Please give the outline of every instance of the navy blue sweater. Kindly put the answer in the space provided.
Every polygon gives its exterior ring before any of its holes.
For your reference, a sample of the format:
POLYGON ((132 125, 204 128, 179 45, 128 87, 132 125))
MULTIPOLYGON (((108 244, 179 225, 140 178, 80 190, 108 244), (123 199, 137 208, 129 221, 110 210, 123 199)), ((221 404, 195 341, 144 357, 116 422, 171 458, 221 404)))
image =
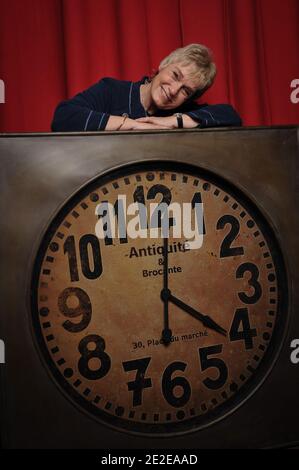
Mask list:
MULTIPOLYGON (((140 101, 140 86, 145 82, 146 76, 139 82, 122 81, 111 78, 104 78, 89 88, 70 99, 62 102, 57 106, 52 123, 52 130, 58 132, 83 131, 96 131, 105 130, 106 125, 110 115, 121 116, 125 113, 132 119, 137 119, 146 115, 145 111, 140 101)), ((197 121, 200 127, 237 126, 242 125, 240 117, 230 105, 226 104, 209 105, 205 104, 200 105, 193 101, 185 102, 181 107, 167 111, 159 110, 154 114, 157 116, 169 116, 176 112, 188 114, 193 120, 197 121)))

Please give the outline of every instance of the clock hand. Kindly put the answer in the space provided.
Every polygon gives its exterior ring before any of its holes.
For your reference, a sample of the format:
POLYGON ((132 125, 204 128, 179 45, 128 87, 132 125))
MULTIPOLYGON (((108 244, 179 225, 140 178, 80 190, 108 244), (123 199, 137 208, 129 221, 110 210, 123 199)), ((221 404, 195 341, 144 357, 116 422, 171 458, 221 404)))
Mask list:
POLYGON ((219 333, 225 336, 227 335, 227 331, 219 325, 207 315, 204 315, 198 311, 189 306, 171 294, 171 293, 168 289, 168 300, 197 319, 203 323, 203 325, 218 332, 219 333))
POLYGON ((168 238, 166 237, 164 238, 163 255, 163 288, 161 292, 161 298, 164 304, 164 328, 162 332, 162 338, 166 345, 170 344, 172 332, 169 328, 169 319, 168 300, 170 292, 168 288, 168 238))

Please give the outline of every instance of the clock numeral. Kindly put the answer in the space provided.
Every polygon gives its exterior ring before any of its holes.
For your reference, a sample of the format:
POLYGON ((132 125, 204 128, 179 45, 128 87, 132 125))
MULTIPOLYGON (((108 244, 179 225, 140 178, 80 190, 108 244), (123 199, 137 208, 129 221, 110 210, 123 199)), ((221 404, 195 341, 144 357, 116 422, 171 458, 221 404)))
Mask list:
MULTIPOLYGON (((159 204, 165 204, 170 205, 172 197, 170 189, 164 185, 156 184, 151 187, 148 191, 147 196, 147 200, 153 200, 158 194, 162 194, 162 199, 159 204)), ((161 211, 159 211, 159 205, 153 213, 150 225, 151 228, 157 228, 161 228, 161 211), (158 225, 156 227, 152 220, 158 220, 158 225), (154 213, 158 211, 157 218, 154 213)), ((144 188, 143 186, 138 186, 134 192, 133 197, 134 202, 140 203, 145 205, 145 201, 144 188)), ((169 218, 169 227, 173 226, 174 222, 174 218, 169 218)), ((148 228, 143 226, 142 226, 142 228, 148 228)))
POLYGON ((99 277, 102 273, 102 267, 100 247, 99 239, 94 235, 89 235, 89 234, 81 237, 79 244, 80 255, 82 271, 83 275, 88 279, 95 279, 99 277), (92 254, 92 262, 93 266, 91 267, 90 259, 88 249, 90 247, 92 254))
POLYGON ((135 203, 139 203, 145 205, 145 201, 144 188, 141 184, 140 186, 137 186, 136 189, 133 194, 133 199, 135 203))
MULTIPOLYGON (((133 199, 134 203, 143 204, 141 205, 145 206, 145 201, 144 188, 142 185, 138 185, 140 186, 137 186, 133 194, 133 199)), ((144 224, 144 218, 140 216, 140 225, 141 229, 148 229, 148 223, 144 224)))
MULTIPOLYGON (((119 207, 120 202, 117 200, 114 204, 113 208, 115 217, 117 220, 117 224, 119 228, 120 223, 123 228, 125 224, 125 223, 123 207, 119 207)), ((108 210, 107 211, 106 209, 102 211, 102 215, 98 215, 98 218, 104 218, 108 221, 104 223, 103 224, 103 230, 107 232, 108 226, 109 225, 111 231, 111 223, 110 216, 108 210)), ((106 233, 104 238, 104 242, 106 246, 113 245, 113 238, 109 237, 107 233, 106 233)), ((119 239, 121 244, 126 243, 128 243, 127 235, 126 230, 119 239)), ((108 200, 100 202, 104 205, 108 204, 108 200)))
POLYGON ((234 318, 231 327, 229 335, 230 341, 234 341, 243 340, 245 344, 245 349, 253 349, 253 342, 252 338, 257 336, 257 332, 255 328, 251 328, 249 319, 248 308, 241 308, 236 310, 234 318), (242 329, 240 329, 240 325, 242 325, 242 329))
MULTIPOLYGON (((195 208, 195 204, 202 204, 201 192, 196 192, 193 197, 191 204, 192 204, 192 209, 194 209, 195 208)), ((206 233, 205 224, 205 220, 203 215, 202 222, 202 235, 205 235, 206 233)))
POLYGON ((137 370, 135 381, 132 381, 127 383, 129 391, 133 391, 133 407, 142 405, 142 395, 143 389, 152 387, 152 382, 150 378, 145 378, 145 373, 151 360, 150 356, 145 358, 124 362, 123 363, 123 368, 126 373, 133 370, 137 370))
MULTIPOLYGON (((101 276, 103 270, 101 257, 100 244, 98 239, 95 235, 87 234, 80 238, 79 243, 79 248, 82 274, 88 279, 96 279, 101 276), (91 259, 90 253, 93 257, 91 259)), ((74 236, 68 236, 64 244, 64 253, 68 255, 70 278, 71 282, 79 281, 78 263, 74 236)))
POLYGON ((164 397, 169 404, 174 407, 181 407, 185 405, 189 401, 191 394, 191 387, 189 383, 185 377, 177 377, 172 378, 173 373, 178 370, 185 371, 187 364, 183 362, 173 362, 168 366, 164 372, 162 380, 162 389, 164 397), (174 393, 175 387, 180 387, 183 392, 178 398, 174 393))
POLYGON ((71 282, 79 281, 78 265, 76 252, 75 241, 74 236, 68 236, 64 243, 63 248, 64 246, 64 254, 68 254, 70 277, 71 282))
MULTIPOLYGON (((147 197, 148 200, 154 200, 157 194, 162 194, 162 199, 159 204, 165 204, 169 205, 171 202, 172 197, 170 189, 163 185, 158 184, 151 187, 148 192, 147 197)), ((151 226, 152 228, 161 228, 161 213, 159 210, 159 205, 155 210, 152 215, 151 226), (158 223, 157 227, 155 227, 154 222, 153 224, 152 220, 156 220, 156 217, 155 212, 158 211, 158 223)), ((171 216, 171 218, 169 218, 169 227, 173 226, 174 224, 174 220, 171 216)))
MULTIPOLYGON (((125 218, 123 212, 123 210, 120 211, 119 204, 117 200, 114 205, 114 210, 117 221, 118 227, 120 223, 124 228, 125 226, 125 218)), ((128 243, 127 233, 125 229, 124 231, 126 232, 119 238, 121 244, 128 243)), ((113 240, 110 238, 109 244, 112 244, 113 244, 113 240)), ((106 237, 108 238, 106 234, 106 237)), ((105 242, 106 244, 106 239, 105 242)))
POLYGON ((221 245, 220 252, 220 258, 226 257, 243 255, 244 251, 243 247, 230 247, 235 240, 239 233, 240 229, 240 225, 238 220, 234 216, 230 215, 224 215, 218 220, 217 225, 217 230, 222 230, 227 224, 231 226, 229 233, 225 237, 221 245))
POLYGON ((81 355, 78 364, 78 368, 81 375, 87 379, 92 380, 96 380, 104 377, 109 371, 111 367, 111 360, 109 356, 105 351, 105 342, 103 338, 97 335, 88 335, 80 341, 78 348, 81 355), (93 359, 98 359, 100 362, 100 367, 97 369, 95 369, 93 360, 93 368, 90 367, 90 361, 93 359), (92 348, 88 347, 92 344, 92 348))
POLYGON ((71 287, 63 290, 60 294, 58 298, 58 307, 60 311, 65 317, 70 318, 76 318, 82 315, 82 320, 78 323, 79 322, 74 323, 68 320, 63 323, 62 325, 64 329, 72 333, 82 332, 89 324, 91 319, 92 311, 92 307, 90 299, 88 295, 85 291, 80 288, 76 287, 71 287), (71 297, 76 297, 80 303, 76 307, 72 307, 68 306, 68 302, 71 297))
POLYGON ((240 265, 237 270, 236 275, 237 280, 244 277, 245 272, 251 272, 251 277, 248 281, 249 286, 254 287, 254 292, 252 296, 249 296, 243 292, 239 292, 238 295, 241 301, 246 304, 253 304, 257 302, 260 298, 262 294, 262 289, 260 284, 258 281, 259 276, 259 272, 258 267, 254 264, 249 262, 240 265))
POLYGON ((214 357, 208 357, 212 355, 221 354, 224 345, 219 344, 221 345, 217 345, 203 348, 199 348, 199 354, 200 360, 201 370, 204 371, 209 368, 215 368, 219 370, 219 375, 217 379, 212 379, 208 377, 203 380, 203 384, 208 388, 212 390, 217 390, 224 386, 227 380, 228 376, 228 369, 225 363, 222 359, 214 357))
MULTIPOLYGON (((176 408, 184 407, 190 399, 192 391, 191 385, 186 377, 180 376, 173 377, 173 374, 178 371, 184 372, 187 367, 187 363, 176 361, 169 364, 164 371, 162 378, 162 390, 163 396, 167 403, 176 408)), ((217 390, 224 386, 228 377, 228 369, 224 361, 217 357, 208 357, 222 353, 223 346, 222 344, 203 348, 199 348, 199 354, 201 370, 204 371, 210 368, 216 368, 220 374, 215 380, 208 377, 203 380, 203 384, 208 388, 213 390, 217 390)), ((150 356, 145 358, 124 362, 122 363, 125 373, 137 369, 136 377, 134 381, 127 382, 128 390, 133 392, 133 407, 142 405, 142 395, 144 388, 152 388, 152 378, 145 378, 145 374, 151 360, 150 356)))

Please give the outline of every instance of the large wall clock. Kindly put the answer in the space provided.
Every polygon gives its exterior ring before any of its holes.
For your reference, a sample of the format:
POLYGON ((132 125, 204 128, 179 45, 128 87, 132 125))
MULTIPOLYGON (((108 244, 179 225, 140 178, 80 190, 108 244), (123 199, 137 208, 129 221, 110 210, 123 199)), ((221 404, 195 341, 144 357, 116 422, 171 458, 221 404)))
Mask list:
POLYGON ((9 135, 0 136, 1 174, 0 225, 1 242, 0 285, 1 293, 0 338, 5 344, 5 364, 0 364, 0 442, 4 448, 162 448, 167 449, 265 447, 291 446, 299 440, 297 425, 299 419, 298 366, 290 361, 292 340, 299 338, 298 145, 298 128, 157 131, 120 133, 9 135), (120 238, 98 238, 95 229, 101 204, 109 201, 113 206, 120 196, 126 196, 127 207, 133 202, 144 203, 147 209, 153 203, 200 203, 203 208, 203 243, 200 248, 188 249, 186 234, 174 239, 172 229, 166 242, 161 238, 131 238, 129 231, 120 238), (163 271, 167 264, 167 277, 163 271))
POLYGON ((125 166, 97 178, 74 195, 61 209, 48 228, 37 256, 32 287, 32 311, 35 333, 47 367, 68 398, 92 415, 115 427, 137 433, 178 433, 196 429, 223 417, 246 398, 264 378, 272 364, 274 352, 281 343, 287 310, 287 285, 283 259, 271 227, 258 208, 233 185, 211 173, 191 165, 156 161, 125 166), (163 240, 151 238, 96 238, 95 229, 97 221, 96 206, 107 201, 114 206, 119 197, 125 195, 128 203, 141 202, 148 206, 152 202, 182 203, 202 201, 204 214, 203 246, 196 249, 188 249, 184 238, 170 238, 168 249, 168 286, 174 296, 168 307, 172 335, 170 343, 163 336, 164 322, 162 290, 164 257, 163 240))

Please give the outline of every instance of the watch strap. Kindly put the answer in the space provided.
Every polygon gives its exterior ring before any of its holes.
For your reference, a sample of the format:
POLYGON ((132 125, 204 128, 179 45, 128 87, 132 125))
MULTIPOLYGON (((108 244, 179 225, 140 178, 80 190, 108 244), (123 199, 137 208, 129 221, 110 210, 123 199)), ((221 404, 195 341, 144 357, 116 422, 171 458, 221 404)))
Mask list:
POLYGON ((181 113, 175 113, 175 115, 177 119, 178 128, 181 128, 179 129, 183 128, 183 118, 181 113))

